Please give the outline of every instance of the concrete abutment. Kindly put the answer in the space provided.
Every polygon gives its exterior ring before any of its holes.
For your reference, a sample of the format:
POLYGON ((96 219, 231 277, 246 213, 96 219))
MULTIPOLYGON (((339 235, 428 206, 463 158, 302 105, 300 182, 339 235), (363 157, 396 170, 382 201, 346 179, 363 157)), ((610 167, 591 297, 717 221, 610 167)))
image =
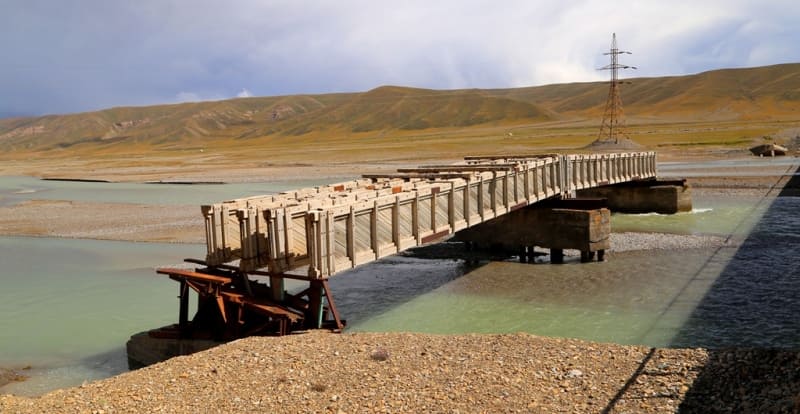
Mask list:
POLYGON ((608 199, 608 208, 614 212, 631 213, 650 213, 671 214, 692 211, 691 187, 687 184, 685 179, 671 180, 661 180, 656 179, 629 182, 586 189, 577 191, 577 197, 598 198, 608 199))

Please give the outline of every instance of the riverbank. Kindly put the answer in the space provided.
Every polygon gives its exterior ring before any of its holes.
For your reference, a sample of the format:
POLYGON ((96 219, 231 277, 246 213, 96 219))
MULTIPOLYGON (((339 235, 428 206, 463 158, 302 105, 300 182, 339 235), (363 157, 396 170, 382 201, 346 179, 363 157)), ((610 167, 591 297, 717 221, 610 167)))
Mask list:
MULTIPOLYGON (((675 412, 681 405, 690 412, 722 411, 753 412, 800 409, 800 381, 796 378, 800 356, 790 351, 752 350, 721 351, 656 349, 521 335, 344 334, 339 336, 314 333, 283 338, 250 338, 206 352, 79 387, 56 391, 39 398, 0 396, 0 412, 129 412, 152 411, 183 412, 212 411, 226 412, 391 411, 398 412, 445 411, 600 412, 609 407, 610 412, 675 412)), ((117 237, 123 241, 135 236, 144 241, 167 235, 179 243, 199 236, 179 233, 178 228, 202 230, 199 208, 154 207, 148 210, 139 205, 35 201, 4 211, 0 218, 18 220, 27 208, 30 227, 43 217, 63 227, 38 234, 53 237, 117 237)), ((637 233, 615 233, 613 249, 626 250, 716 247, 730 242, 720 237, 637 233)), ((763 195, 778 182, 773 178, 764 178, 760 186, 744 190, 734 187, 703 187, 697 191, 713 191, 715 195, 763 195)))
POLYGON ((65 412, 166 412, 177 413, 214 412, 571 412, 583 413, 614 412, 658 413, 683 412, 789 412, 800 407, 799 381, 800 359, 795 353, 771 351, 729 351, 711 352, 701 349, 659 349, 540 337, 527 334, 493 335, 434 335, 391 333, 334 334, 313 332, 279 338, 253 337, 79 387, 56 391, 39 398, 0 396, 0 411, 14 413, 65 412))

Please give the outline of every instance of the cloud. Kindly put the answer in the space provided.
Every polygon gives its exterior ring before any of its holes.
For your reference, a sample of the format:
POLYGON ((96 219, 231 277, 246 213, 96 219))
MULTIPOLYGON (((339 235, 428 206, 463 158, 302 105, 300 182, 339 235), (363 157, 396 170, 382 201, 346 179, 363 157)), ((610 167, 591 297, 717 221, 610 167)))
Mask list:
POLYGON ((242 90, 235 96, 238 98, 246 98, 253 97, 253 94, 248 90, 244 88, 242 88, 242 90))
POLYGON ((604 79, 608 74, 595 70, 608 63, 602 53, 608 49, 612 31, 617 33, 620 47, 635 54, 625 56, 626 62, 641 68, 624 76, 653 76, 693 73, 711 69, 800 61, 800 6, 796 1, 692 0, 617 2, 612 5, 602 0, 570 0, 558 3, 541 0, 444 0, 436 2, 414 0, 388 5, 380 1, 349 0, 329 1, 245 0, 230 3, 208 0, 140 0, 136 2, 110 2, 102 0, 75 0, 68 2, 30 0, 5 2, 0 13, 0 46, 4 52, 4 64, 0 66, 0 113, 72 112, 122 105, 137 105, 190 100, 222 99, 237 90, 250 95, 273 95, 367 90, 385 84, 444 89, 509 87, 604 79))

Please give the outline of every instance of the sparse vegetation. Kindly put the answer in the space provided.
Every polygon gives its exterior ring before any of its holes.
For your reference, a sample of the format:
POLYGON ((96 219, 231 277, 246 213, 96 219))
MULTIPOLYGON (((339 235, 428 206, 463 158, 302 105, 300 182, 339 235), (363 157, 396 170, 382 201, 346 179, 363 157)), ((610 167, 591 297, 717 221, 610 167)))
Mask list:
MULTIPOLYGON (((455 159, 475 153, 577 151, 596 139, 607 90, 605 82, 593 82, 510 89, 440 91, 388 86, 361 93, 267 97, 143 107, 116 108, 90 113, 0 120, 0 161, 27 160, 23 163, 4 162, 0 167, 0 173, 37 175, 42 165, 68 165, 74 161, 77 169, 86 174, 86 159, 94 169, 115 169, 123 165, 172 168, 178 165, 260 165, 267 161, 273 165, 378 163, 411 160, 455 159)), ((790 139, 779 132, 800 126, 800 77, 800 63, 757 68, 714 71, 691 76, 635 79, 622 90, 631 139, 647 148, 678 151, 693 146, 731 151, 763 136, 773 137, 777 144, 790 139)))

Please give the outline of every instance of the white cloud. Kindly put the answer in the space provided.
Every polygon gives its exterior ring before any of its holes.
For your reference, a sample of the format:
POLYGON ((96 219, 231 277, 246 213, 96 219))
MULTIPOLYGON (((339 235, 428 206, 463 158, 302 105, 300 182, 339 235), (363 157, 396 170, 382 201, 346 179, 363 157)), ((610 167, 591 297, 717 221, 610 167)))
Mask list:
POLYGON ((240 89, 239 96, 255 90, 261 95, 367 90, 380 85, 393 84, 433 88, 507 87, 604 79, 607 74, 595 70, 608 63, 602 54, 609 46, 612 31, 617 33, 620 47, 633 52, 624 62, 641 68, 624 76, 652 76, 692 73, 719 68, 800 61, 800 2, 785 0, 723 0, 623 1, 611 4, 606 0, 570 0, 559 2, 540 0, 459 0, 391 2, 355 0, 324 1, 248 0, 226 3, 213 0, 143 0, 131 2, 29 0, 5 5, 0 16, 0 46, 8 58, 0 68, 0 90, 4 91, 0 112, 18 112, 20 106, 42 112, 86 109, 116 105, 221 99, 240 89))
POLYGON ((246 88, 242 88, 242 90, 235 96, 238 98, 248 98, 253 96, 251 92, 247 89, 246 88))

